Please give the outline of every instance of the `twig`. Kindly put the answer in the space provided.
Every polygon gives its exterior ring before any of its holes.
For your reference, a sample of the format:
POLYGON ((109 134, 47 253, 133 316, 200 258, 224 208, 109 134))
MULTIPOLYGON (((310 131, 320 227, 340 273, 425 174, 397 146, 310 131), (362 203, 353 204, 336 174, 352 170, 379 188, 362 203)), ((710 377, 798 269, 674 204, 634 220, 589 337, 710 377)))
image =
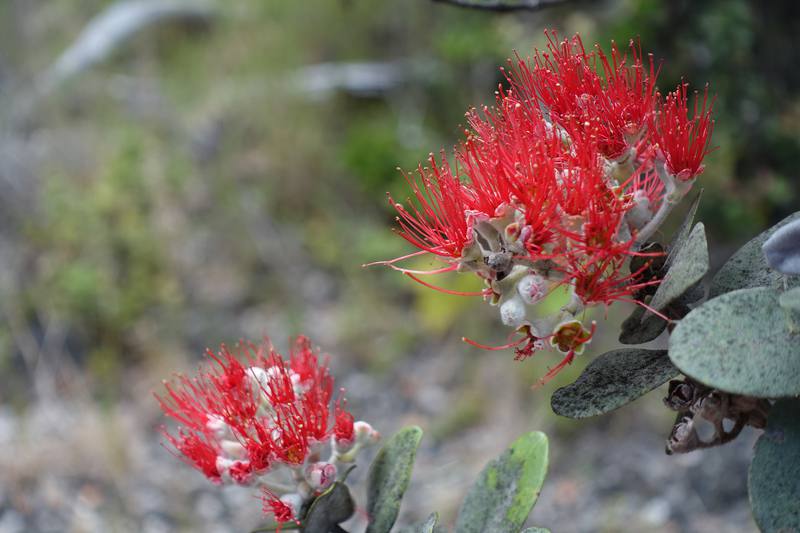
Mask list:
POLYGON ((441 3, 463 8, 504 13, 519 11, 536 11, 567 2, 568 0, 520 0, 516 2, 506 2, 502 0, 488 0, 484 1, 476 0, 431 0, 435 3, 441 3))

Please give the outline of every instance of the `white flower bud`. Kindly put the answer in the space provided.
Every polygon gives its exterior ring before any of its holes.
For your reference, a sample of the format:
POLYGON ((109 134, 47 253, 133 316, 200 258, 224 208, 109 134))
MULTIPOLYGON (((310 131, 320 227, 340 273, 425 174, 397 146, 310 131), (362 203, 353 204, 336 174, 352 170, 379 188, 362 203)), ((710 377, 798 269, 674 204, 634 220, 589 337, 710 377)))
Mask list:
POLYGON ((220 440, 220 445, 223 451, 229 456, 233 458, 240 459, 244 458, 246 455, 246 449, 240 442, 227 439, 220 440))
POLYGON ((634 206, 627 212, 626 217, 628 223, 635 229, 641 229, 653 218, 653 214, 649 199, 644 191, 639 190, 634 193, 634 199, 633 197, 634 206))
POLYGON ((517 290, 523 301, 528 305, 532 305, 540 301, 547 293, 547 281, 542 276, 534 274, 529 274, 520 279, 517 286, 517 290))
POLYGON ((305 477, 310 486, 316 491, 320 491, 325 489, 332 485, 336 478, 337 473, 337 469, 334 464, 325 462, 317 462, 307 466, 305 470, 305 477))
POLYGON ((500 314, 502 322, 507 326, 518 327, 522 324, 525 319, 525 305, 521 298, 516 295, 504 302, 500 307, 500 314))
POLYGON ((362 421, 356 421, 354 424, 354 433, 356 442, 360 444, 372 444, 377 443, 380 439, 380 433, 372 428, 372 427, 369 423, 362 421))
POLYGON ((233 460, 225 457, 219 454, 216 459, 216 468, 220 475, 223 482, 229 483, 231 482, 230 471, 230 467, 236 462, 233 460))
POLYGON ((284 495, 280 497, 280 501, 289 507, 292 511, 293 516, 296 518, 298 517, 303 505, 303 498, 300 494, 296 493, 290 493, 284 495))
POLYGON ((218 439, 221 439, 225 437, 229 434, 229 428, 227 424, 221 416, 217 415, 209 414, 207 417, 206 428, 213 432, 214 436, 218 439))

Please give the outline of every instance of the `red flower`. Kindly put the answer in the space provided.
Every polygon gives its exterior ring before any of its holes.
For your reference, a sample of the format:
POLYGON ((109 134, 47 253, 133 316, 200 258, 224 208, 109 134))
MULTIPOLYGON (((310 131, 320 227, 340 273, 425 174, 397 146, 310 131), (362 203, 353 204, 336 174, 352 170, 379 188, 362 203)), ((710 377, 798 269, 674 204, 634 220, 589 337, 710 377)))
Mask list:
POLYGON ((180 430, 177 437, 165 432, 166 437, 186 462, 200 471, 216 484, 221 481, 221 475, 217 467, 218 448, 210 443, 208 439, 203 434, 190 431, 180 430))
POLYGON ((708 86, 704 90, 702 104, 700 104, 699 95, 695 93, 693 114, 689 117, 687 89, 689 84, 683 83, 673 92, 669 93, 661 107, 657 121, 652 127, 653 142, 657 144, 663 153, 668 171, 682 181, 692 179, 704 170, 702 163, 705 156, 714 149, 709 149, 714 122, 711 118, 714 100, 708 98, 708 86))
POLYGON ((337 401, 335 408, 335 413, 334 436, 337 443, 351 443, 354 438, 354 417, 342 407, 342 403, 337 401))
MULTIPOLYGON (((501 347, 514 348, 518 359, 525 359, 542 347, 542 338, 535 334, 536 320, 528 317, 525 288, 518 284, 532 275, 542 280, 543 290, 561 285, 571 287, 573 299, 558 315, 559 322, 572 318, 586 306, 630 300, 639 289, 658 281, 642 279, 643 271, 630 273, 629 262, 643 242, 650 238, 688 186, 677 187, 670 173, 685 181, 701 173, 713 126, 707 89, 701 106, 697 96, 693 114, 689 116, 685 84, 663 101, 655 86, 659 72, 651 56, 644 56, 638 41, 631 40, 625 50, 613 43, 608 54, 597 46, 588 52, 578 35, 561 41, 554 32, 546 32, 548 44, 528 61, 517 56, 505 74, 509 88, 496 91, 494 107, 468 111, 466 139, 455 148, 456 167, 430 159, 431 168, 419 170, 419 180, 407 178, 416 199, 409 209, 391 201, 399 214, 400 234, 421 251, 383 263, 403 272, 427 287, 438 288, 414 275, 458 271, 475 272, 489 287, 480 293, 499 306, 503 320, 525 336, 501 347), (444 260, 448 266, 424 272, 413 271, 395 266, 402 259, 431 252, 444 260)), ((570 362, 575 350, 550 375, 570 362)))
POLYGON ((548 40, 547 52, 537 51, 532 64, 518 57, 507 77, 512 87, 528 101, 527 108, 539 102, 545 107, 552 121, 566 130, 574 142, 587 141, 596 143, 604 156, 613 159, 624 157, 632 142, 643 132, 649 117, 654 111, 656 102, 655 85, 658 74, 651 57, 646 67, 639 44, 631 39, 628 54, 623 54, 614 42, 609 57, 597 45, 594 52, 587 53, 579 36, 559 42, 556 32, 546 32, 548 40))
POLYGON ((414 201, 409 200, 409 209, 389 197, 390 204, 398 211, 397 220, 401 228, 399 234, 413 245, 422 250, 441 256, 456 258, 460 257, 465 245, 469 242, 468 229, 465 213, 469 208, 467 192, 444 158, 439 165, 432 153, 429 158, 430 168, 418 167, 419 181, 407 175, 405 177, 414 194, 414 201))
POLYGON ((265 514, 272 514, 279 525, 277 532, 281 532, 281 526, 286 523, 292 521, 300 525, 300 523, 296 516, 296 510, 286 502, 282 500, 274 493, 266 488, 262 488, 262 494, 263 510, 265 514))
MULTIPOLYGON (((219 464, 227 464, 224 473, 239 483, 248 483, 251 473, 265 472, 275 461, 295 465, 304 463, 312 445, 330 437, 335 431, 330 422, 331 401, 334 381, 325 364, 320 364, 308 338, 298 337, 288 362, 266 342, 259 347, 249 344, 241 344, 240 351, 253 366, 245 367, 223 344, 218 355, 207 354, 214 364, 201 370, 196 378, 179 377, 176 384, 165 383, 167 394, 157 398, 164 412, 181 424, 176 436, 167 432, 166 437, 178 453, 212 480, 219 481, 223 476, 219 464), (227 454, 225 444, 231 449, 236 449, 241 456, 227 454)), ((352 417, 338 401, 336 407, 337 418, 352 417)))

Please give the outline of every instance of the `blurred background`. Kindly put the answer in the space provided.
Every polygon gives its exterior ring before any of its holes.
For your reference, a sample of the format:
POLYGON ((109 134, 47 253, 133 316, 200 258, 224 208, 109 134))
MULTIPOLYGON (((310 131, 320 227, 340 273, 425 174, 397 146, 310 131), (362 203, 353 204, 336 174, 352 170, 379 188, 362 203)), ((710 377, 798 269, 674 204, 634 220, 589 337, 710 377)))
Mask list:
MULTIPOLYGON (((283 349, 290 335, 306 333, 327 352, 354 414, 389 435, 404 424, 420 424, 426 434, 400 520, 404 524, 437 510, 451 524, 462 497, 484 463, 526 430, 541 429, 551 437, 551 473, 529 523, 561 532, 755 532, 747 503, 746 470, 755 434, 747 433, 726 447, 669 458, 662 449, 673 420, 658 391, 609 416, 578 422, 555 417, 548 404, 551 391, 575 378, 591 357, 615 345, 619 323, 629 308, 598 313, 600 337, 580 360, 543 390, 530 387, 559 357, 545 352, 521 364, 508 352, 483 352, 459 341, 463 335, 491 344, 506 336, 495 310, 479 301, 431 292, 391 270, 360 265, 411 251, 391 230, 393 218, 384 194, 406 197, 400 172, 460 138, 467 107, 492 103, 501 65, 514 49, 524 55, 543 43, 544 27, 607 45, 637 37, 663 64, 659 87, 669 90, 682 78, 716 93, 714 151, 698 184, 705 189, 699 217, 708 228, 715 265, 761 229, 799 208, 800 188, 794 172, 800 153, 800 5, 792 0, 763 2, 743 0, 566 0, 546 10, 503 14, 458 8, 429 0, 206 1, 0 0, 0 531, 248 531, 263 523, 259 502, 248 489, 215 487, 163 449, 159 428, 164 422, 152 395, 173 372, 196 369, 205 348, 268 335, 283 349)), ((473 281, 456 277, 441 283, 469 291, 473 281)), ((350 478, 364 479, 366 462, 350 478)))

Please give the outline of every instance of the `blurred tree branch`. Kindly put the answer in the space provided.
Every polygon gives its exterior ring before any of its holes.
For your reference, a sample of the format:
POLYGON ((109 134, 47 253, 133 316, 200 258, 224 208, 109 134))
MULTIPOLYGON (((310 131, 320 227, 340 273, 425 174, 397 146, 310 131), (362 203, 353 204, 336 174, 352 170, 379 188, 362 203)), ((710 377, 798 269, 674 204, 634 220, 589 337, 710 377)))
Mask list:
POLYGON ((89 22, 75 41, 42 76, 39 82, 39 90, 46 95, 69 79, 85 71, 106 59, 123 44, 136 34, 149 27, 167 22, 200 20, 207 21, 216 15, 217 5, 211 0, 121 0, 110 5, 89 22))
POLYGON ((568 2, 570 0, 521 0, 508 2, 501 0, 431 0, 435 3, 441 3, 463 8, 487 11, 498 12, 531 11, 536 11, 568 2))

